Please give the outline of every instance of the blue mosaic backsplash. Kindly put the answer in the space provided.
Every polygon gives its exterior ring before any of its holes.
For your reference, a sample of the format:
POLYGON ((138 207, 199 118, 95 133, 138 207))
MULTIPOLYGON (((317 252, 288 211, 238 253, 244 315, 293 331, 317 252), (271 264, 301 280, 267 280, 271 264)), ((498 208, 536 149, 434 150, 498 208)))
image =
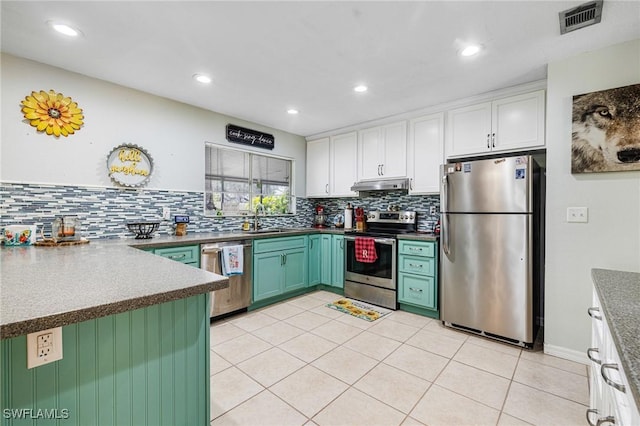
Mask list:
MULTIPOLYGON (((127 222, 160 221, 161 225, 156 234, 173 235, 173 221, 161 220, 163 207, 169 208, 172 215, 186 215, 190 217, 188 232, 218 232, 239 230, 244 221, 243 217, 204 217, 204 192, 192 192, 123 188, 102 188, 74 186, 2 183, 0 187, 0 226, 11 224, 38 225, 39 230, 44 225, 45 235, 49 235, 51 222, 59 215, 77 216, 81 224, 81 232, 84 238, 121 238, 134 236, 126 227, 127 222)), ((331 223, 337 215, 343 213, 348 201, 355 207, 363 207, 365 211, 385 209, 390 205, 398 205, 403 210, 414 210, 418 212, 418 230, 431 231, 438 218, 437 214, 430 216, 429 212, 432 205, 439 211, 439 198, 435 196, 412 196, 395 193, 382 193, 371 196, 359 198, 308 199, 296 197, 296 215, 261 217, 260 222, 263 228, 282 227, 310 227, 313 222, 314 207, 318 204, 323 205, 331 223)))

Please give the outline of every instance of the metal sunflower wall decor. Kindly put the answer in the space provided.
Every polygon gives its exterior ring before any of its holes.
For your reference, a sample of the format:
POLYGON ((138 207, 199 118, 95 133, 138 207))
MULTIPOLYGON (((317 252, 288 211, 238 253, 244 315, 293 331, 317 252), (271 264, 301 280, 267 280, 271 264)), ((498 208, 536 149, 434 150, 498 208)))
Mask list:
POLYGON ((82 109, 78 108, 78 104, 69 97, 65 97, 62 93, 57 93, 53 90, 46 92, 42 90, 39 93, 34 91, 21 102, 25 119, 29 120, 29 124, 38 130, 57 137, 72 134, 82 126, 84 117, 82 109))

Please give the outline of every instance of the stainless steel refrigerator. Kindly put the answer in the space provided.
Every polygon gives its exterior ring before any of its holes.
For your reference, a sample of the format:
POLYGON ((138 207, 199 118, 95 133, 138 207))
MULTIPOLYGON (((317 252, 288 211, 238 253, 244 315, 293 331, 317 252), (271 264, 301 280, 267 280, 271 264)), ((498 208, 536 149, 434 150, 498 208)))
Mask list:
POLYGON ((460 328, 530 348, 534 342, 537 323, 542 321, 541 299, 544 253, 544 173, 532 156, 520 156, 488 159, 441 165, 441 271, 441 318, 445 325, 460 328))

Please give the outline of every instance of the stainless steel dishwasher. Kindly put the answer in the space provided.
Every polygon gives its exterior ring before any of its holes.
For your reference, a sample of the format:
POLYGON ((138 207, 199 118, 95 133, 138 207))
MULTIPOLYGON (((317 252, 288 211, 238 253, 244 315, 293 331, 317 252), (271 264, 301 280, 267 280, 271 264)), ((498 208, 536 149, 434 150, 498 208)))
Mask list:
POLYGON ((210 317, 213 318, 246 308, 250 305, 252 294, 252 240, 241 240, 207 244, 201 245, 201 255, 200 262, 201 268, 217 274, 222 275, 222 248, 226 246, 234 246, 239 245, 243 246, 243 271, 242 275, 233 275, 229 277, 229 287, 224 289, 211 292, 211 312, 210 317))

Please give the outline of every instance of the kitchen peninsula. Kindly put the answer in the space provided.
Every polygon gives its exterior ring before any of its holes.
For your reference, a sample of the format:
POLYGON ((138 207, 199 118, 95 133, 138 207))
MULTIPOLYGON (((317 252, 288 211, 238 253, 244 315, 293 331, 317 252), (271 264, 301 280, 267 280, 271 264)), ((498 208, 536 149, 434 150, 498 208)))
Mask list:
POLYGON ((30 418, 42 413, 64 417, 62 424, 209 424, 209 292, 229 286, 226 278, 133 248, 121 241, 91 241, 90 244, 68 247, 8 247, 0 250, 2 297, 0 301, 0 347, 3 367, 2 388, 3 424, 13 424, 18 416, 30 418), (63 360, 27 370, 26 334, 62 326, 63 360))

